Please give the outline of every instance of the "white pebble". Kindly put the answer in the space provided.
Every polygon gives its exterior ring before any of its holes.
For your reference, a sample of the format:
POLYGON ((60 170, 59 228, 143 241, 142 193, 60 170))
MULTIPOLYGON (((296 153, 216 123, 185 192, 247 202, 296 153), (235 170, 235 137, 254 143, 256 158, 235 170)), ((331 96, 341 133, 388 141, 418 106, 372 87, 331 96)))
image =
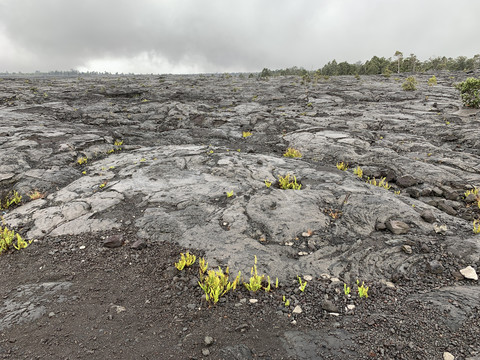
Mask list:
POLYGON ((475 269, 470 266, 468 266, 465 268, 460 270, 460 273, 467 279, 474 280, 478 280, 478 276, 475 270, 475 269))

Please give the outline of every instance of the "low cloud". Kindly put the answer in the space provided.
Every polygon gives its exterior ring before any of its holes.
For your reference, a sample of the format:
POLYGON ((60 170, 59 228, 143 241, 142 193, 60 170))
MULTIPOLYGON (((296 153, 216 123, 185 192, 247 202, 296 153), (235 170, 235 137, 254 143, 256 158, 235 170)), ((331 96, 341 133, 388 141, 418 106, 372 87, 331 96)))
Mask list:
POLYGON ((414 53, 422 60, 434 55, 458 56, 465 55, 470 57, 478 52, 476 33, 476 14, 480 13, 480 3, 476 0, 464 0, 461 7, 454 7, 450 1, 385 1, 377 0, 362 2, 351 0, 299 1, 277 0, 253 1, 198 0, 170 1, 139 0, 135 2, 123 0, 81 1, 49 0, 3 0, 0 4, 0 71, 68 70, 73 69, 117 72, 155 73, 247 71, 258 71, 265 67, 274 68, 302 66, 308 69, 317 69, 330 60, 363 61, 374 55, 390 57, 399 49, 406 55, 414 53))

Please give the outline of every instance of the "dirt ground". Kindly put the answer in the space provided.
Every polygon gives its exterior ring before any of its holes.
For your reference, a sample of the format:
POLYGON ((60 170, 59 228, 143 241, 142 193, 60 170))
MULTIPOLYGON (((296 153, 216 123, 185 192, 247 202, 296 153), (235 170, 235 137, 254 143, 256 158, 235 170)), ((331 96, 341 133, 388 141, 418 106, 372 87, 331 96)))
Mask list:
POLYGON ((360 299, 353 293, 348 303, 357 307, 348 314, 345 296, 336 296, 332 306, 338 308, 339 314, 330 315, 322 301, 326 294, 341 294, 342 285, 323 279, 312 279, 303 292, 298 290, 298 284, 281 284, 270 292, 251 293, 242 287, 224 297, 214 306, 206 302, 197 282, 198 278, 195 265, 180 272, 173 265, 185 249, 166 243, 151 244, 140 250, 130 249, 133 230, 122 229, 125 243, 121 248, 107 248, 102 245, 108 234, 97 234, 63 238, 46 239, 32 244, 24 250, 1 255, 3 277, 0 289, 4 303, 0 333, 0 357, 6 359, 305 359, 441 359, 443 351, 454 350, 467 356, 478 354, 480 333, 479 309, 468 321, 469 326, 456 331, 444 322, 446 310, 413 298, 412 294, 443 285, 466 282, 458 279, 426 278, 422 289, 419 281, 399 280, 394 289, 382 284, 371 284, 368 299, 360 299), (308 316, 293 313, 293 300, 310 312, 308 316), (291 294, 292 305, 286 308, 283 302, 283 294, 291 294), (311 343, 297 335, 305 331, 312 336, 311 343))

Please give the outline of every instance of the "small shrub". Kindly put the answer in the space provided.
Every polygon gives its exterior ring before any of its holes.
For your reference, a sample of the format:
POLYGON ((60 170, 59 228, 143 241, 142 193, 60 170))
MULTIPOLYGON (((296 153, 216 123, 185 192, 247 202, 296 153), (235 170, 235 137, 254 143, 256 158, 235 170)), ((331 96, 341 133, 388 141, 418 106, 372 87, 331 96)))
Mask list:
POLYGON ((227 266, 225 272, 219 267, 217 271, 213 270, 209 270, 206 275, 202 275, 201 279, 198 283, 204 292, 207 301, 213 302, 215 304, 218 302, 220 297, 224 295, 231 290, 235 290, 238 283, 240 281, 241 273, 239 272, 237 276, 233 282, 229 282, 229 270, 227 266))
POLYGON ((430 79, 429 77, 428 84, 430 86, 438 85, 437 84, 437 80, 435 75, 433 75, 430 79))
POLYGON ((286 189, 300 190, 302 186, 302 185, 297 183, 297 180, 295 176, 292 177, 295 179, 291 180, 290 178, 290 174, 288 174, 283 177, 279 176, 279 185, 280 189, 288 190, 286 189))
POLYGON ((358 165, 353 171, 353 173, 359 177, 360 178, 364 177, 363 176, 363 171, 358 165))
POLYGON ((476 234, 480 234, 480 220, 474 220, 473 223, 473 232, 476 234))
POLYGON ((80 157, 78 158, 77 159, 77 164, 82 165, 87 163, 88 161, 87 157, 80 157))
POLYGON ((186 254, 182 253, 180 254, 181 256, 179 262, 174 264, 176 268, 180 271, 184 269, 186 267, 190 266, 194 264, 196 260, 196 256, 187 252, 186 254))
POLYGON ((282 155, 285 157, 294 158, 298 158, 302 157, 302 155, 300 151, 294 148, 288 148, 286 152, 282 155))
POLYGON ((402 85, 403 90, 408 91, 412 91, 416 90, 417 80, 412 76, 409 77, 408 76, 406 80, 402 85))
POLYGON ((361 287, 359 284, 359 281, 357 278, 356 284, 357 282, 358 293, 360 298, 364 297, 367 298, 368 298, 368 292, 369 288, 368 286, 366 287, 365 288, 363 280, 362 283, 361 287))
MULTIPOLYGON (((245 282, 243 283, 246 289, 250 291, 255 292, 263 288, 268 293, 271 289, 271 280, 269 276, 266 277, 266 281, 265 280, 265 275, 258 275, 257 266, 257 258, 255 255, 254 260, 254 265, 251 269, 251 276, 248 283, 245 282), (264 282, 266 282, 266 287, 264 286, 264 282)), ((276 287, 278 287, 278 279, 277 277, 276 283, 276 287)))
POLYGON ((15 190, 13 190, 13 191, 2 200, 1 198, 0 201, 0 209, 7 209, 11 206, 13 205, 17 205, 21 202, 22 198, 22 196, 15 190))
POLYGON ((377 180, 374 178, 372 179, 368 178, 366 182, 367 183, 375 186, 385 188, 383 189, 389 190, 391 187, 386 180, 386 178, 384 177, 379 180, 377 180))
POLYGON ((472 78, 468 78, 463 82, 459 83, 454 86, 460 91, 463 104, 467 107, 478 108, 480 107, 480 79, 472 78))
POLYGON ((10 230, 6 227, 0 227, 0 253, 7 251, 12 247, 16 249, 16 250, 20 250, 27 247, 33 240, 25 241, 17 232, 16 234, 14 230, 10 230), (15 242, 16 239, 16 244, 15 242))
POLYGON ((245 138, 252 136, 252 133, 248 131, 243 131, 242 135, 244 139, 245 138))
POLYGON ((392 73, 392 71, 388 68, 386 68, 382 74, 384 77, 389 78, 391 77, 392 73))
POLYGON ((336 165, 337 169, 341 170, 342 171, 346 171, 348 169, 348 165, 342 161, 342 162, 337 163, 336 165))

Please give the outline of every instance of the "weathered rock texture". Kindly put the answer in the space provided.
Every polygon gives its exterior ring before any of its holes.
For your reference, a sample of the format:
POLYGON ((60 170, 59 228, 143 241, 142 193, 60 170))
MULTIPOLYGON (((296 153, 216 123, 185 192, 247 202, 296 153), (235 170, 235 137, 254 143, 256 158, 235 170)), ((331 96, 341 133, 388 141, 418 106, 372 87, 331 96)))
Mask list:
MULTIPOLYGON (((356 278, 387 282, 426 276, 451 276, 467 266, 480 268, 480 236, 473 233, 471 224, 480 212, 475 202, 464 201, 464 191, 480 185, 480 111, 463 108, 452 84, 465 78, 466 74, 437 74, 438 86, 427 86, 428 75, 417 75, 418 91, 408 92, 401 90, 402 79, 338 77, 316 83, 303 84, 295 77, 273 78, 267 81, 228 76, 162 76, 61 79, 3 79, 0 83, 0 189, 4 195, 14 189, 24 196, 22 205, 3 210, 4 222, 28 238, 49 241, 59 236, 127 229, 136 236, 116 238, 115 247, 138 242, 143 246, 158 246, 172 241, 187 249, 202 249, 211 265, 223 264, 247 274, 256 255, 263 272, 283 280, 301 274, 319 278, 324 273, 352 284, 356 278), (291 173, 302 186, 300 190, 279 190, 277 178, 291 173), (365 182, 383 177, 393 187, 389 190, 365 182), (290 146, 301 151, 303 158, 288 158, 282 155, 290 146), (28 193, 37 189, 46 197, 28 202, 28 193), (356 166, 363 168, 363 180, 352 172, 356 166), (343 161, 350 169, 338 171, 336 164, 343 161)), ((438 306, 454 310, 448 302, 457 301, 465 305, 456 319, 445 318, 455 328, 479 306, 478 282, 470 280, 469 286, 451 286, 418 296, 418 302, 432 295, 438 306)), ((286 341, 296 342, 297 331, 287 333, 286 341)), ((307 358, 311 348, 306 348, 303 358, 307 358)))
POLYGON ((421 248, 440 245, 469 265, 478 263, 480 256, 479 238, 472 233, 473 208, 467 209, 462 199, 465 190, 480 183, 480 120, 478 111, 463 109, 451 78, 439 76, 439 86, 426 86, 427 76, 419 76, 419 91, 402 92, 399 80, 370 77, 358 81, 351 77, 342 77, 303 86, 296 77, 276 78, 265 81, 225 76, 164 76, 96 79, 4 79, 0 84, 0 152, 1 156, 0 183, 2 190, 16 189, 26 198, 36 188, 48 196, 6 211, 4 218, 8 225, 19 228, 29 238, 82 233, 130 226, 138 229, 137 235, 151 243, 174 240, 186 248, 204 249, 208 258, 246 271, 255 254, 268 272, 282 278, 291 275, 329 273, 334 276, 390 279, 395 272, 422 272, 429 257, 421 248), (392 187, 390 191, 367 184, 350 171, 357 165, 363 169, 365 179, 386 177, 392 187), (300 191, 278 189, 275 179, 286 174, 295 175, 302 186, 300 191), (426 210, 448 229, 445 234, 436 234, 432 225, 421 216, 426 210), (304 157, 294 159, 281 156, 289 146, 300 150, 304 157), (409 256, 399 250, 406 242, 415 250, 409 256), (340 172, 335 165, 341 161, 348 163, 350 170, 340 172), (390 231, 376 229, 377 222, 385 223, 390 231), (81 156, 88 159, 86 165, 76 163, 81 156), (310 238, 301 237, 306 230, 313 232, 310 238), (265 179, 274 183, 269 189, 265 185, 265 179), (243 138, 243 131, 249 131, 253 135, 243 138), (233 190, 234 195, 227 198, 226 193, 233 190))

